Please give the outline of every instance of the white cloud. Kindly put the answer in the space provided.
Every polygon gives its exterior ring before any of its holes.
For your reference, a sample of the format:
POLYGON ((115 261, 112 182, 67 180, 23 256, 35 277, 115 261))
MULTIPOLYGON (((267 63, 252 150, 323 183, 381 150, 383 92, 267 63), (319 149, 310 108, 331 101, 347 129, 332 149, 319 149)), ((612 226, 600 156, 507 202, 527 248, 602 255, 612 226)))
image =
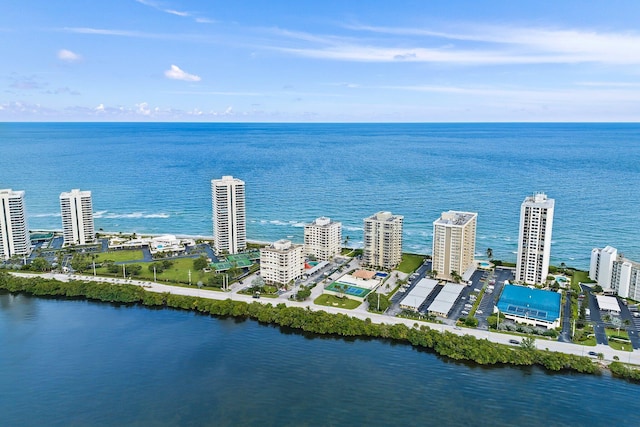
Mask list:
POLYGON ((174 9, 164 9, 163 11, 169 14, 170 14, 182 17, 189 17, 190 15, 190 13, 189 12, 173 10, 174 9))
POLYGON ((457 32, 447 32, 422 29, 362 26, 351 25, 348 29, 386 35, 379 38, 368 38, 325 36, 277 29, 269 30, 279 36, 300 42, 300 46, 274 44, 271 48, 298 56, 331 60, 373 62, 391 62, 395 61, 473 64, 483 65, 508 64, 564 63, 569 64, 588 62, 610 64, 640 64, 640 32, 603 32, 581 29, 559 29, 500 26, 471 26, 457 32), (405 37, 396 38, 392 36, 414 36, 409 46, 405 37))
POLYGON ((196 82, 201 80, 201 77, 193 74, 189 74, 175 65, 171 65, 170 69, 164 72, 165 76, 170 79, 181 80, 191 82, 196 82))
POLYGON ((57 55, 60 60, 68 62, 74 62, 78 61, 82 59, 81 55, 78 54, 66 49, 62 49, 60 50, 59 50, 57 55))
POLYGON ((143 102, 141 103, 135 104, 136 110, 137 113, 144 116, 149 116, 151 115, 151 111, 147 102, 143 102))
POLYGON ((105 107, 103 103, 102 103, 95 107, 94 111, 100 113, 104 113, 105 111, 105 107))

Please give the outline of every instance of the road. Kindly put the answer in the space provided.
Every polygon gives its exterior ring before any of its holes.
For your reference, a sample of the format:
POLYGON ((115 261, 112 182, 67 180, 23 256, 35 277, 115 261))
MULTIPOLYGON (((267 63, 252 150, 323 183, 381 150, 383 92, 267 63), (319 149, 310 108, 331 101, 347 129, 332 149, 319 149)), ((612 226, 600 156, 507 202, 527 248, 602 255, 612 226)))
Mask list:
POLYGON ((571 342, 571 304, 570 291, 568 291, 565 298, 565 302, 563 310, 562 321, 562 330, 558 338, 558 341, 565 342, 571 342))
POLYGON ((625 327, 627 330, 628 334, 631 344, 634 349, 640 349, 640 339, 638 335, 638 331, 635 324, 633 315, 631 313, 627 305, 623 303, 622 299, 618 297, 618 302, 621 310, 620 315, 621 320, 626 323, 625 327))
POLYGON ((589 308, 590 312, 589 316, 590 320, 593 324, 596 341, 597 344, 608 345, 608 341, 605 330, 605 324, 601 317, 600 313, 600 309, 595 296, 591 292, 591 288, 586 286, 582 286, 583 291, 587 293, 589 300, 589 308))
MULTIPOLYGON (((46 273, 42 274, 17 272, 12 274, 19 277, 42 277, 66 282, 70 280, 83 280, 110 283, 129 284, 143 287, 148 291, 161 293, 166 292, 178 295, 183 295, 221 300, 230 299, 236 301, 270 303, 319 310, 334 314, 340 313, 364 320, 368 318, 374 323, 383 324, 404 324, 411 328, 418 321, 367 312, 363 309, 359 310, 350 310, 324 306, 317 306, 310 301, 298 302, 282 298, 276 299, 263 299, 257 300, 248 295, 226 292, 203 290, 196 288, 176 287, 147 281, 97 277, 85 275, 73 275, 46 273)), ((640 351, 629 352, 615 350, 608 346, 600 344, 594 347, 587 347, 564 342, 535 339, 536 348, 578 355, 587 355, 589 350, 603 354, 605 361, 613 361, 615 357, 624 362, 640 365, 640 351)), ((442 324, 423 323, 433 329, 460 335, 470 335, 480 339, 486 339, 491 342, 510 345, 509 340, 514 339, 512 335, 474 329, 463 328, 457 329, 453 326, 442 324)))

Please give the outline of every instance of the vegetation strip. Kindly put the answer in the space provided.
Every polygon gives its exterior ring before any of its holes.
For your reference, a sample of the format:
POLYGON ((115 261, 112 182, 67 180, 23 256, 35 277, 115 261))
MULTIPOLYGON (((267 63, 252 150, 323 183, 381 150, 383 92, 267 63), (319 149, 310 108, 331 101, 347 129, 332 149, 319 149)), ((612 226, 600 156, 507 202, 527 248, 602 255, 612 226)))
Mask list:
MULTIPOLYGON (((192 310, 217 316, 243 317, 318 334, 330 334, 342 336, 381 338, 410 343, 415 346, 434 350, 437 354, 459 360, 467 360, 486 365, 512 365, 523 366, 538 365, 552 371, 571 370, 583 373, 596 374, 600 372, 599 366, 587 357, 522 347, 515 347, 493 343, 467 335, 458 335, 447 332, 442 333, 425 325, 418 327, 410 328, 403 324, 377 324, 368 319, 362 320, 343 314, 331 314, 321 310, 313 311, 307 308, 289 307, 284 304, 273 305, 256 302, 251 303, 229 300, 217 300, 166 293, 153 293, 135 285, 77 281, 63 282, 40 278, 19 278, 0 272, 0 288, 14 293, 19 292, 40 296, 48 296, 72 298, 84 298, 106 302, 168 307, 177 309, 192 310)), ((623 366, 613 371, 615 375, 634 380, 640 377, 640 371, 623 366)))

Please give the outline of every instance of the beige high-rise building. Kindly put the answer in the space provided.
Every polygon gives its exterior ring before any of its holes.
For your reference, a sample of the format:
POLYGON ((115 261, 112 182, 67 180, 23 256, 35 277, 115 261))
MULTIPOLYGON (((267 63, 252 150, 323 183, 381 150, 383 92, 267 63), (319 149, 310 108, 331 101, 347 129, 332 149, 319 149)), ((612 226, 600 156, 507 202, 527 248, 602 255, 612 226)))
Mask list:
POLYGON ((477 213, 453 211, 442 212, 442 216, 433 223, 433 240, 432 263, 432 270, 437 271, 437 277, 442 279, 451 280, 453 272, 457 273, 461 278, 468 268, 474 265, 474 259, 476 239, 477 213))
POLYGON ((546 280, 549 268, 552 230, 555 200, 549 198, 543 193, 539 193, 526 197, 521 206, 521 210, 516 271, 516 280, 529 284, 541 284, 546 280))
POLYGON ((246 249, 246 217, 245 194, 245 184, 242 180, 228 176, 224 176, 220 179, 215 179, 211 181, 212 191, 213 225, 214 231, 214 247, 217 254, 227 253, 228 254, 235 254, 246 249))
POLYGON ((95 239, 93 213, 91 191, 81 191, 78 189, 74 189, 69 192, 64 192, 60 194, 60 201, 63 229, 64 245, 81 245, 93 243, 95 239))
POLYGON ((321 217, 304 226, 304 253, 308 256, 312 256, 321 261, 328 261, 340 254, 342 239, 342 226, 340 222, 336 222, 326 217, 321 217))
POLYGON ((29 255, 31 246, 25 212, 24 199, 25 191, 13 191, 10 189, 0 189, 0 259, 8 259, 14 256, 22 256, 29 255))
POLYGON ((261 276, 266 283, 284 285, 302 276, 304 268, 303 245, 292 245, 291 241, 282 239, 275 242, 271 245, 260 249, 260 272, 261 276))
POLYGON ((364 265, 392 270, 401 262, 402 256, 402 246, 403 216, 397 215, 393 215, 391 212, 381 211, 368 218, 364 219, 364 244, 362 261, 364 265))

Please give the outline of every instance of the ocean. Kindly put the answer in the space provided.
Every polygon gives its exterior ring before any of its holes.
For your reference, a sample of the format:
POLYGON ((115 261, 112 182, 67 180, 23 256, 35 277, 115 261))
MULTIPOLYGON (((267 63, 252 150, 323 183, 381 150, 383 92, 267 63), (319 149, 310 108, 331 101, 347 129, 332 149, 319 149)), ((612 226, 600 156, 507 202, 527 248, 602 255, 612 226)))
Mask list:
POLYGON ((177 123, 0 123, 0 188, 25 190, 29 229, 61 229, 59 193, 75 188, 92 191, 96 230, 212 236, 210 180, 229 174, 246 181, 248 239, 270 242, 284 237, 301 243, 304 223, 325 215, 343 223, 343 234, 353 246, 362 244, 362 219, 382 209, 404 216, 404 251, 430 254, 433 222, 444 211, 451 209, 478 212, 476 255, 482 258, 490 247, 496 259, 515 262, 520 206, 525 196, 542 191, 556 200, 551 262, 588 269, 591 248, 612 245, 629 258, 640 261, 640 197, 640 124, 209 124, 177 123))
POLYGON ((314 335, 237 319, 218 319, 190 312, 90 302, 36 298, 0 293, 0 424, 4 426, 320 426, 422 426, 427 425, 450 426, 477 425, 508 426, 631 426, 640 423, 633 396, 638 396, 638 385, 611 378, 608 374, 592 375, 547 372, 535 367, 487 367, 453 361, 407 345, 375 340, 349 339, 314 335))

